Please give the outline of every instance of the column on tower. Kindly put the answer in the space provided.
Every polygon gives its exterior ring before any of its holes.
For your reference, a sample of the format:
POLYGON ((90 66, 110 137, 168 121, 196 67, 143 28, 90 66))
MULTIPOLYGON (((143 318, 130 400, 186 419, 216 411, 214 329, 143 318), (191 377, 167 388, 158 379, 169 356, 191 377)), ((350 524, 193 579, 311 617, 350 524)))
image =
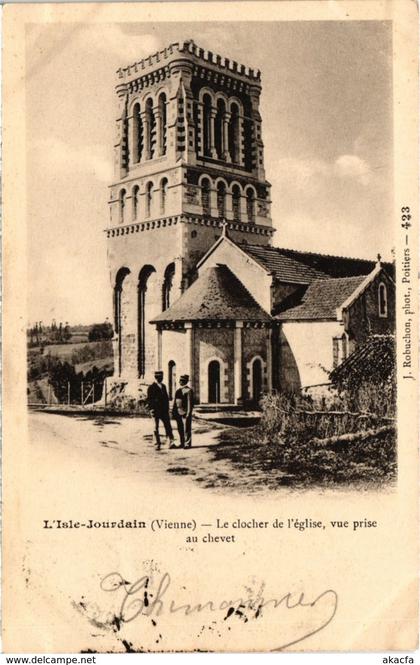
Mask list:
POLYGON ((225 111, 223 118, 223 125, 222 142, 223 140, 222 147, 222 159, 228 162, 232 161, 231 160, 231 156, 229 150, 229 127, 231 120, 231 113, 225 111))
POLYGON ((143 126, 144 140, 144 159, 148 161, 151 157, 151 130, 150 115, 147 110, 146 110, 141 113, 141 117, 143 126))
POLYGON ((238 153, 238 163, 241 167, 245 166, 244 154, 243 137, 244 130, 243 123, 243 116, 242 112, 239 112, 238 117, 238 143, 237 147, 238 153))
POLYGON ((217 109, 212 106, 210 112, 209 135, 209 150, 211 158, 217 159, 217 154, 215 142, 215 122, 217 114, 217 109))
POLYGON ((163 129, 162 125, 163 119, 163 115, 161 109, 158 104, 154 109, 154 114, 156 126, 156 144, 155 142, 156 157, 159 157, 163 155, 163 129))

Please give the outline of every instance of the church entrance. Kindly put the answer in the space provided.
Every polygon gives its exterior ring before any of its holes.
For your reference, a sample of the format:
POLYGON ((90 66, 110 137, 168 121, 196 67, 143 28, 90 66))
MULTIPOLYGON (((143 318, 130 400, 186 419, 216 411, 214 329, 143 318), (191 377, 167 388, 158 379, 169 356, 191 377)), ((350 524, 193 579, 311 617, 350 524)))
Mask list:
POLYGON ((257 402, 260 398, 262 391, 263 382, 262 379, 262 364, 260 359, 256 358, 253 363, 252 368, 252 398, 254 402, 257 402))
POLYGON ((220 364, 218 360, 214 360, 209 363, 208 370, 208 403, 220 403, 220 364))

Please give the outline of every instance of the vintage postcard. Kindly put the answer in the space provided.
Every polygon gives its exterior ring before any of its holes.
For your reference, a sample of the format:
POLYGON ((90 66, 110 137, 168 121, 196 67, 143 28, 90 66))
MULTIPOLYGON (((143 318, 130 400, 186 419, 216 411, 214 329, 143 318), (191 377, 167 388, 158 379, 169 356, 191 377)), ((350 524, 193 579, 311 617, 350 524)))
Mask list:
POLYGON ((4 10, 4 445, 3 650, 10 653, 365 651, 414 650, 418 640, 417 409, 417 300, 418 214, 417 5, 409 0, 246 2, 9 5, 4 10))

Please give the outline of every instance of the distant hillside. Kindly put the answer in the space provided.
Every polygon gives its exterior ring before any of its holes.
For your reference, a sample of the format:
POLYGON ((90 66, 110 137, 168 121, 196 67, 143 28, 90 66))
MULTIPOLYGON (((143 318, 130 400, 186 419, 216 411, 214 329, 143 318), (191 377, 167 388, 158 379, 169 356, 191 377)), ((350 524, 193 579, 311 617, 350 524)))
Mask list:
POLYGON ((44 403, 58 403, 68 398, 68 388, 70 384, 71 401, 80 402, 81 382, 88 386, 95 382, 95 398, 100 400, 102 392, 102 385, 105 377, 113 375, 114 365, 112 343, 109 339, 99 341, 56 344, 41 346, 29 347, 27 359, 28 397, 28 402, 33 404, 44 403))

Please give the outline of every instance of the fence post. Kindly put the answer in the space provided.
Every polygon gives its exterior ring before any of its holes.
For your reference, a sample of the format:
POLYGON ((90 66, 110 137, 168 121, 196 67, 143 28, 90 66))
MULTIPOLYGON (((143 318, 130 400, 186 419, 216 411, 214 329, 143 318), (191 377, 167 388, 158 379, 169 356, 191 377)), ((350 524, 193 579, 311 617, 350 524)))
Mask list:
POLYGON ((107 377, 105 377, 104 380, 103 388, 104 392, 104 405, 106 408, 107 402, 107 377))
POLYGON ((92 382, 92 406, 94 406, 94 401, 95 403, 94 396, 95 386, 95 382, 92 382))
POLYGON ((69 406, 70 404, 70 383, 68 380, 67 385, 67 402, 69 406))
POLYGON ((84 388, 84 383, 85 382, 81 381, 81 404, 83 407, 84 388))

